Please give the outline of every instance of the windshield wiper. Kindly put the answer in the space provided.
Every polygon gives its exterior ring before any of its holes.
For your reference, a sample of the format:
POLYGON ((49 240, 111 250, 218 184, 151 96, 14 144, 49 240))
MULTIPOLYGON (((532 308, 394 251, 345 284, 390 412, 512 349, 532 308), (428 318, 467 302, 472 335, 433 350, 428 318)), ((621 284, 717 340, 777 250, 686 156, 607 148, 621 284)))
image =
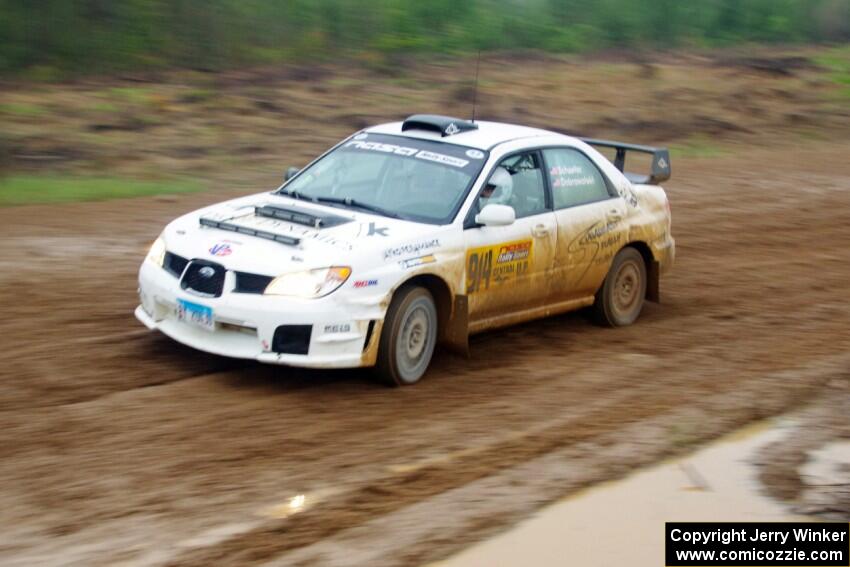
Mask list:
POLYGON ((291 197, 298 200, 306 200, 313 201, 314 199, 298 191, 293 189, 294 190, 279 190, 274 193, 278 194, 278 195, 291 197))
POLYGON ((321 196, 309 197, 304 196, 304 198, 311 200, 315 202, 334 204, 338 204, 361 209, 379 214, 380 215, 395 218, 403 218, 400 214, 384 209, 380 207, 350 198, 345 198, 321 196))

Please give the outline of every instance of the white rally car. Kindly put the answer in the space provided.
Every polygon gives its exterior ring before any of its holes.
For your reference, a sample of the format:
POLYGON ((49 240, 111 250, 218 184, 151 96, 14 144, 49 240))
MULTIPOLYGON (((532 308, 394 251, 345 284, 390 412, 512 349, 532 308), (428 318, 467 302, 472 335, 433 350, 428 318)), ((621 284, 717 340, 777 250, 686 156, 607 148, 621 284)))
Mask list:
POLYGON ((227 201, 187 214, 170 223, 153 245, 139 272, 140 305, 134 313, 142 323, 194 348, 221 355, 294 366, 331 368, 375 366, 379 375, 395 386, 417 382, 425 372, 438 342, 463 353, 469 334, 593 305, 599 320, 611 326, 629 325, 638 317, 645 299, 659 300, 659 277, 673 265, 674 253, 669 202, 659 183, 671 176, 667 150, 596 140, 584 140, 541 129, 418 114, 406 120, 368 128, 344 140, 300 171, 290 169, 282 186, 273 191, 227 201), (649 153, 648 176, 623 172, 627 153, 649 153), (612 153, 611 162, 593 147, 612 153))

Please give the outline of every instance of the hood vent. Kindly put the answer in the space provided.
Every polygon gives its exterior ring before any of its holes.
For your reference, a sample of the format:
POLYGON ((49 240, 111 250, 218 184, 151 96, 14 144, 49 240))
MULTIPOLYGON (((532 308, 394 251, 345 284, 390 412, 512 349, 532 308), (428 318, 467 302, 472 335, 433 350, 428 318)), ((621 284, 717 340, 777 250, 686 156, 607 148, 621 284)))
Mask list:
POLYGON ((300 239, 267 231, 247 227, 230 222, 217 220, 206 218, 199 218, 200 225, 208 227, 262 238, 294 246, 300 244, 300 239))
POLYGON ((353 219, 337 215, 320 212, 294 207, 281 207, 273 205, 263 205, 255 207, 255 215, 258 216, 271 218, 302 225, 317 229, 324 228, 328 228, 351 222, 353 219))

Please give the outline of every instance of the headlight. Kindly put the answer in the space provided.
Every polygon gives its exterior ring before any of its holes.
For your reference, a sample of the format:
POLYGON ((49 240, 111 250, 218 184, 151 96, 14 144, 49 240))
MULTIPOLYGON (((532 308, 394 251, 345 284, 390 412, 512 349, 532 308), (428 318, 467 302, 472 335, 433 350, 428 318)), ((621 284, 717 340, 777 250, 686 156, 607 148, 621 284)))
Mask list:
POLYGON ((329 294, 337 289, 347 280, 351 273, 351 267, 330 267, 281 275, 273 280, 266 288, 264 292, 267 295, 274 295, 291 296, 303 298, 318 298, 329 294))
POLYGON ((165 243, 162 237, 160 236, 153 243, 146 258, 161 268, 164 263, 164 259, 166 251, 165 243))

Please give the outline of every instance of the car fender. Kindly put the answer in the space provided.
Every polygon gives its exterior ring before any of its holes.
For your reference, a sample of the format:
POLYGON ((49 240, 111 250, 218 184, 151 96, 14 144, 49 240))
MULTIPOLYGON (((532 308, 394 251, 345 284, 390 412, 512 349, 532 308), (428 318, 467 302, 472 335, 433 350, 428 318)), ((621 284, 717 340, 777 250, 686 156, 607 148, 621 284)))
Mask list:
POLYGON ((448 250, 442 250, 434 254, 441 260, 430 264, 411 269, 401 277, 386 296, 386 307, 388 308, 392 298, 399 289, 409 285, 421 285, 431 292, 437 305, 439 320, 438 341, 451 350, 468 356, 468 308, 467 297, 459 291, 463 289, 465 270, 465 251, 461 246, 448 250))

